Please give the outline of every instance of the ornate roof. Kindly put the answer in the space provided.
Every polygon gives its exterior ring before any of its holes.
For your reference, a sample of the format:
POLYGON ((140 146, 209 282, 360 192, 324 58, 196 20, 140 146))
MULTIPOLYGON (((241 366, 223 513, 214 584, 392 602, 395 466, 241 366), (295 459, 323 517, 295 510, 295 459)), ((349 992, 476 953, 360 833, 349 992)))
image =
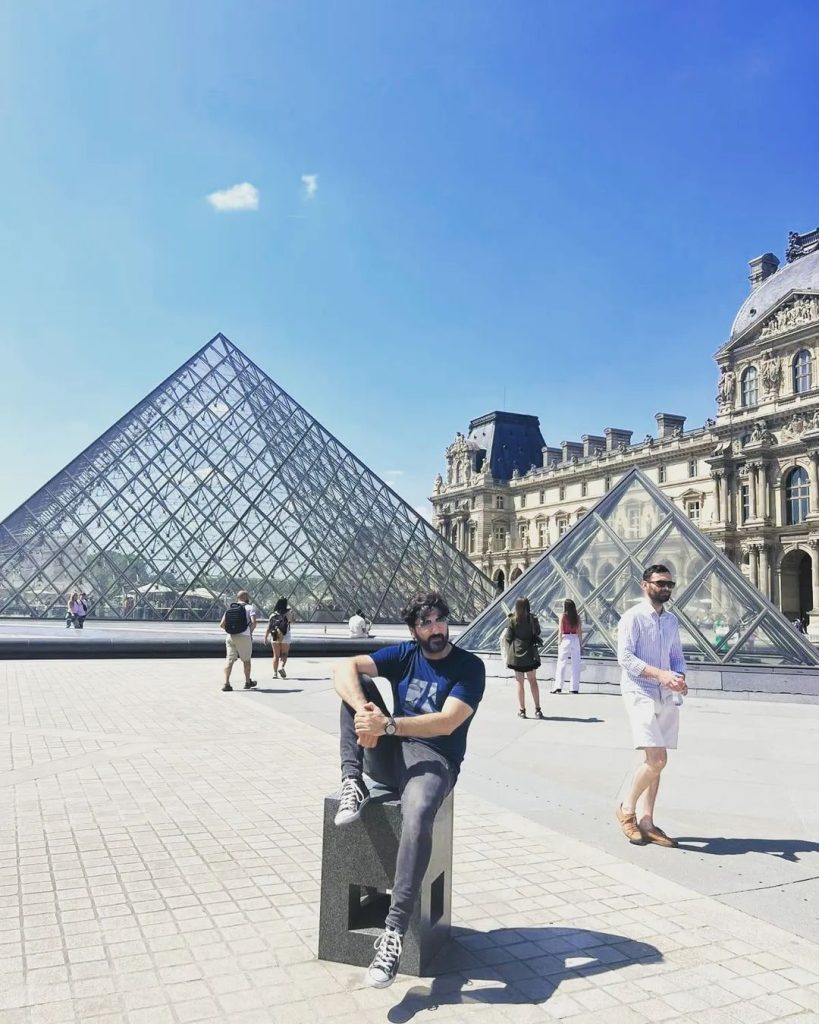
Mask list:
POLYGON ((733 323, 729 340, 729 344, 756 324, 761 324, 780 302, 791 292, 819 292, 819 248, 807 254, 799 257, 781 267, 751 292, 741 306, 733 323))

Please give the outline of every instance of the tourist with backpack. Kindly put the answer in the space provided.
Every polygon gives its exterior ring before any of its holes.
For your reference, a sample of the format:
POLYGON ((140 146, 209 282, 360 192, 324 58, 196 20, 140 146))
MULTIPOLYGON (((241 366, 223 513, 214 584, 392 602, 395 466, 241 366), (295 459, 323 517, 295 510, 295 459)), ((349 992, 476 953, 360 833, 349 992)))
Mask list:
POLYGON ((273 613, 270 615, 264 641, 272 644, 273 658, 273 671, 274 677, 286 678, 286 672, 284 667, 288 659, 290 632, 290 625, 293 619, 293 613, 285 597, 280 597, 276 602, 273 613))
POLYGON ((250 689, 257 685, 251 678, 252 634, 257 622, 255 606, 251 603, 249 592, 243 590, 237 593, 237 602, 231 603, 220 621, 220 626, 226 633, 226 646, 227 660, 224 671, 226 677, 222 692, 229 692, 233 690, 230 680, 233 665, 237 659, 242 661, 245 678, 244 689, 250 689))

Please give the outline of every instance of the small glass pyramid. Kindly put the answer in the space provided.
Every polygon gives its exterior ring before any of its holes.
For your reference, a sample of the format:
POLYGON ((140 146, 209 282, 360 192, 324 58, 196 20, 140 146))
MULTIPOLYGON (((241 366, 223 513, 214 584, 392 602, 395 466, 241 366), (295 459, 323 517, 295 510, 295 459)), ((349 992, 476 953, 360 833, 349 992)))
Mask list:
POLYGON ((557 654, 557 617, 566 598, 574 599, 584 625, 584 658, 616 659, 619 616, 643 596, 639 585, 645 566, 660 562, 669 568, 677 582, 669 608, 678 618, 687 662, 716 665, 811 666, 819 664, 817 652, 736 568, 638 468, 629 471, 579 522, 471 623, 459 639, 459 645, 474 651, 497 651, 505 619, 518 597, 526 596, 539 619, 545 643, 543 654, 557 654))
POLYGON ((445 593, 455 620, 466 621, 486 605, 495 592, 490 580, 220 333, 4 521, 0 525, 0 616, 61 617, 72 590, 84 590, 91 598, 91 614, 96 618, 216 620, 238 589, 248 589, 259 609, 270 609, 278 596, 287 596, 302 620, 343 621, 358 607, 376 621, 399 621, 399 610, 413 591, 433 587, 445 593))

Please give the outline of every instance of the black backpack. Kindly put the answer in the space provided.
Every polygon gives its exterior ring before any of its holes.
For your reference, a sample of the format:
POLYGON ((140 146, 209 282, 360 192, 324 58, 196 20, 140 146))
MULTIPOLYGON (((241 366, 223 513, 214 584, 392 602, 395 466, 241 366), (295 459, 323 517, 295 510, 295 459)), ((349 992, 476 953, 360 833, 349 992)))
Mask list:
POLYGON ((224 619, 225 623, 225 631, 229 634, 234 635, 242 633, 248 628, 249 623, 245 604, 233 602, 226 611, 224 619))
POLYGON ((286 613, 280 612, 274 612, 271 616, 269 626, 271 632, 278 631, 283 636, 285 636, 289 625, 286 613))

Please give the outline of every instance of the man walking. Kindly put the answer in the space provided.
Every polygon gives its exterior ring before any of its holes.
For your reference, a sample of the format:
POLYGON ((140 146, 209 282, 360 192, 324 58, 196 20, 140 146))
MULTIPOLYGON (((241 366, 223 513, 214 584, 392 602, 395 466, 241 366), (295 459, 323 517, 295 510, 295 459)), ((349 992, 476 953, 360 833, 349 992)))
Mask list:
POLYGON ((679 706, 688 690, 685 680, 686 666, 682 650, 677 617, 664 608, 675 585, 666 566, 654 563, 645 570, 640 586, 646 597, 621 617, 618 629, 618 661, 621 668, 621 694, 629 719, 635 748, 644 750, 644 762, 636 771, 627 796, 615 812, 623 833, 633 845, 652 843, 672 848, 678 844, 654 823, 654 812, 661 774, 667 763, 667 749, 676 749, 679 725, 679 706), (642 815, 637 817, 638 801, 642 806, 642 815))
POLYGON ((222 692, 232 692, 233 688, 230 682, 230 677, 235 660, 241 660, 245 677, 244 689, 249 689, 258 685, 251 678, 252 636, 257 621, 255 608, 251 602, 249 593, 243 590, 237 593, 237 601, 231 604, 220 621, 220 626, 226 633, 226 648, 227 660, 224 671, 226 677, 222 692))
POLYGON ((357 819, 371 796, 361 774, 401 794, 402 823, 392 895, 383 933, 375 942, 376 954, 365 977, 368 985, 379 988, 390 986, 397 973, 405 930, 410 919, 431 854, 433 824, 439 807, 455 784, 465 752, 468 728, 485 690, 485 667, 479 658, 450 644, 448 626, 449 609, 439 592, 417 593, 401 613, 413 640, 343 661, 335 672, 335 689, 342 699, 340 732, 342 788, 335 824, 341 827, 357 819), (382 676, 391 682, 394 712, 390 715, 372 677, 382 676))

